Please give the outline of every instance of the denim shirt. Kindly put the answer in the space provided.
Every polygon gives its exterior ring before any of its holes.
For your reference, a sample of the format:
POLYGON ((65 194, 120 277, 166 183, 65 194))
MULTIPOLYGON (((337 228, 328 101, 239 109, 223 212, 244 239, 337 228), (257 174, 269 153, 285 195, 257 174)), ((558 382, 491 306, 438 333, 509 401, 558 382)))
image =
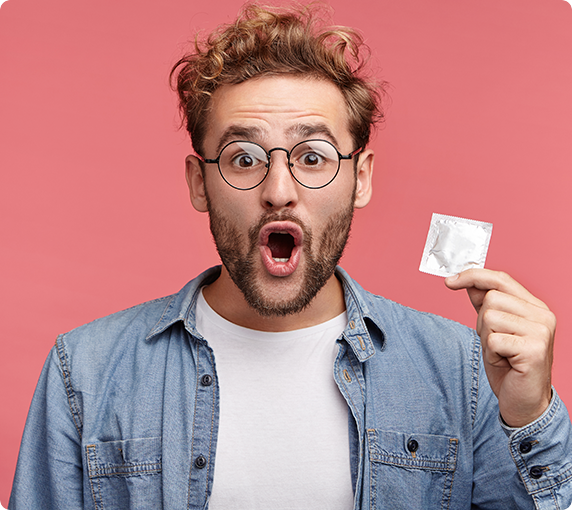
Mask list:
MULTIPOLYGON (((418 312, 367 292, 338 267, 337 274, 344 287, 348 321, 333 368, 333 376, 348 405, 349 447, 356 509, 368 510, 487 509, 565 509, 572 505, 572 442, 570 418, 556 391, 546 412, 532 424, 520 429, 508 429, 499 419, 497 402, 489 386, 482 363, 479 338, 472 329, 434 315, 418 312)), ((219 414, 219 389, 213 351, 195 328, 195 306, 199 288, 217 278, 221 268, 211 268, 174 295, 152 301, 93 322, 58 337, 44 367, 28 415, 9 506, 10 510, 37 509, 207 509, 213 481, 219 414)))

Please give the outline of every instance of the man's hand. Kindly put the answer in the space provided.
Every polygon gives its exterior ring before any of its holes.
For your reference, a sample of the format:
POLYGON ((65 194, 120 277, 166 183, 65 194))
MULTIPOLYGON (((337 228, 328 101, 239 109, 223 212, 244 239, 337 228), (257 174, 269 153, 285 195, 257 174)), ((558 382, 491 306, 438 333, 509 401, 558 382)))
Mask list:
POLYGON ((500 412, 505 423, 512 427, 522 427, 532 422, 546 410, 551 400, 551 372, 556 318, 546 305, 505 273, 482 269, 471 269, 445 279, 445 284, 452 290, 466 289, 470 299, 478 314, 476 331, 481 336, 485 369, 491 386, 498 399, 500 412))

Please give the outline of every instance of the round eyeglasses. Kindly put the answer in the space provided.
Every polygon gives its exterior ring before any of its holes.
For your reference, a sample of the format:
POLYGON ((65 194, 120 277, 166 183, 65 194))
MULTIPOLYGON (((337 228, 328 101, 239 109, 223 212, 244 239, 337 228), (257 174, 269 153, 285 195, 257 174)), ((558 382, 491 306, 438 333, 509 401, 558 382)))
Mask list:
POLYGON ((298 183, 307 188, 314 189, 323 188, 332 182, 338 174, 341 160, 350 160, 363 149, 360 148, 347 155, 342 155, 333 144, 325 140, 317 139, 312 139, 297 143, 289 152, 286 148, 276 147, 268 151, 257 143, 246 141, 233 141, 224 146, 216 159, 208 159, 198 156, 206 164, 217 164, 222 178, 232 187, 239 190, 250 190, 260 185, 268 174, 271 162, 271 154, 275 151, 283 151, 287 154, 288 167, 292 176, 298 183))

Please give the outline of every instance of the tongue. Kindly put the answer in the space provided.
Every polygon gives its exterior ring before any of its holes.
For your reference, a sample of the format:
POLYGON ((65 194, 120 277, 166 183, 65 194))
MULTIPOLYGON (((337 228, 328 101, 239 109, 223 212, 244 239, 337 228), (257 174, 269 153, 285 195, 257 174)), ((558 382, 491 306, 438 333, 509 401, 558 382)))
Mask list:
POLYGON ((268 240, 268 246, 272 253, 272 258, 288 259, 290 258, 294 245, 294 241, 293 237, 289 234, 271 233, 268 240))

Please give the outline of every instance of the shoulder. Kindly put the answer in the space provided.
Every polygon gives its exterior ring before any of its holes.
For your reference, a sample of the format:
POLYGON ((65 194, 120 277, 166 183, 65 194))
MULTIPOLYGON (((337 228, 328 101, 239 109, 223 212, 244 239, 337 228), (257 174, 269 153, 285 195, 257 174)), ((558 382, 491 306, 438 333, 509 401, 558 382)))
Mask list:
POLYGON ((471 328, 455 321, 429 312, 420 311, 375 294, 367 293, 374 314, 389 328, 400 334, 425 334, 436 335, 439 337, 446 335, 451 335, 455 337, 468 337, 473 338, 477 333, 471 328))
POLYGON ((100 392, 105 380, 113 378, 129 381, 138 373, 152 374, 162 370, 167 358, 171 346, 180 351, 179 360, 188 349, 188 335, 185 330, 194 330, 194 304, 201 286, 216 278, 221 268, 215 267, 204 272, 189 282, 176 294, 149 301, 88 323, 58 337, 55 348, 63 376, 70 378, 76 388, 81 388, 94 393, 100 392))
POLYGON ((403 305, 382 297, 371 294, 372 313, 384 334, 386 342, 392 342, 411 349, 416 347, 422 349, 424 353, 432 353, 437 357, 445 357, 449 355, 456 354, 473 359, 480 349, 480 340, 477 334, 473 329, 452 320, 430 313, 417 310, 403 305))
POLYGON ((100 386, 104 380, 117 371, 118 367, 124 367, 122 371, 132 370, 143 361, 153 355, 154 346, 146 338, 176 295, 172 295, 144 303, 93 321, 58 336, 54 350, 64 379, 70 376, 75 388, 99 394, 100 386))
POLYGON ((480 353, 480 339, 473 329, 452 320, 430 313, 417 310, 365 290, 342 270, 338 273, 343 279, 348 310, 359 310, 359 315, 366 320, 370 334, 374 328, 380 334, 371 334, 377 352, 384 351, 384 359, 390 359, 389 353, 399 357, 408 356, 423 363, 459 363, 474 367, 480 353))
POLYGON ((104 349, 106 345, 112 345, 120 338, 145 338, 164 313, 176 295, 174 294, 140 304, 95 320, 74 329, 60 336, 70 348, 82 347, 87 348, 91 346, 104 349))
POLYGON ((152 340, 156 336, 178 322, 185 322, 189 320, 197 294, 202 285, 218 275, 219 268, 214 267, 206 271, 190 281, 177 293, 142 303, 91 322, 74 329, 60 336, 69 351, 89 351, 94 350, 103 355, 106 350, 117 348, 118 344, 129 344, 152 340))
POLYGON ((473 339, 476 334, 474 330, 455 321, 430 313, 417 310, 365 290, 342 269, 338 268, 338 275, 342 280, 346 297, 346 304, 348 308, 359 310, 360 315, 368 318, 376 324, 384 333, 393 335, 404 336, 416 335, 438 337, 444 336, 463 337, 473 339))

